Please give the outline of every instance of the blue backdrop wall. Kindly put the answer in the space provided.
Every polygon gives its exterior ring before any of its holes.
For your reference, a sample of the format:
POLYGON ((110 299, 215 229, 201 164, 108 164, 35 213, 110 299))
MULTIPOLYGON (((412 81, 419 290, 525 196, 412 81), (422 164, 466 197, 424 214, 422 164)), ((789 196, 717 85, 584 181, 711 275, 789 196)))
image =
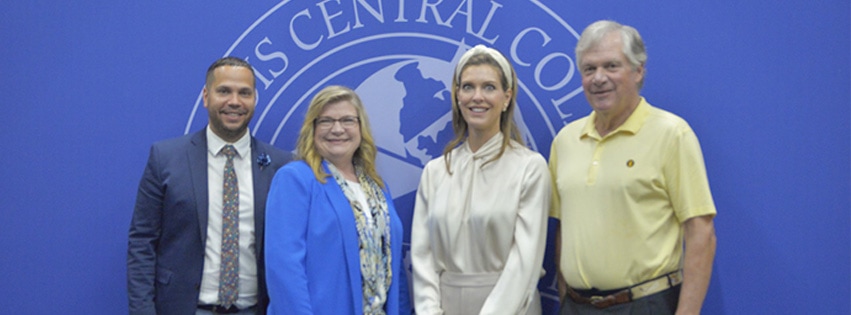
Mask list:
MULTIPOLYGON (((520 113, 529 144, 546 156, 553 133, 564 124, 589 112, 571 60, 578 31, 597 19, 612 19, 635 26, 643 35, 650 53, 644 95, 651 103, 686 118, 700 138, 719 215, 716 220, 718 252, 704 312, 710 314, 848 314, 851 310, 851 128, 851 21, 848 1, 807 1, 706 3, 611 1, 472 1, 419 1, 252 1, 114 2, 21 1, 6 3, 0 14, 0 83, 6 116, 0 127, 0 141, 6 148, 0 158, 0 250, 0 314, 126 314, 125 275, 127 232, 137 187, 151 142, 203 128, 206 120, 198 101, 206 68, 214 59, 231 54, 248 58, 257 67, 260 101, 251 129, 257 137, 290 150, 308 97, 324 84, 341 83, 356 87, 367 103, 382 154, 382 172, 399 171, 388 179, 397 205, 408 206, 423 161, 434 156, 425 139, 438 144, 449 102, 443 97, 453 58, 466 47, 484 42, 511 56, 521 80, 520 113)), ((541 289, 551 297, 550 276, 542 282, 541 289)))

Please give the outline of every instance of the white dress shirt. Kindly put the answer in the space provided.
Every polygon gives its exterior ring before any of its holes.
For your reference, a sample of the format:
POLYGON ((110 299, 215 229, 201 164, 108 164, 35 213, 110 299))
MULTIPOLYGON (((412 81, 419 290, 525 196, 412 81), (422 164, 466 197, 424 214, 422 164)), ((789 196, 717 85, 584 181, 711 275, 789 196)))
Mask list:
POLYGON ((219 153, 226 144, 233 144, 238 154, 234 159, 234 167, 237 177, 239 188, 239 291, 236 306, 241 309, 257 305, 257 254, 255 250, 253 175, 252 171, 250 131, 234 143, 228 143, 213 133, 208 125, 207 130, 208 199, 209 206, 204 266, 199 298, 199 304, 218 304, 218 296, 221 260, 223 205, 223 176, 225 164, 227 160, 226 156, 219 153))

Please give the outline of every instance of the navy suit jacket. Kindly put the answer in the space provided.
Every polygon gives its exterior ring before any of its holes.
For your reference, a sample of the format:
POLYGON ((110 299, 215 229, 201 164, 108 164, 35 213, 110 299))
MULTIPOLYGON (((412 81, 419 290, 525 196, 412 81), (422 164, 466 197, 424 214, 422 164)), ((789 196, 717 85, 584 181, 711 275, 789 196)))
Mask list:
MULTIPOLYGON (((206 128, 196 133, 155 143, 151 148, 148 162, 140 182, 134 211, 129 231, 127 270, 129 309, 130 314, 194 314, 197 307, 205 253, 208 213, 207 139, 206 128)), ((258 288, 258 308, 261 314, 268 302, 264 280, 265 276, 263 249, 266 198, 269 186, 276 170, 292 159, 290 154, 251 137, 251 143, 254 198, 255 238, 255 249, 257 254, 258 288), (261 154, 267 154, 272 160, 267 165, 261 165, 257 158, 261 154)))
MULTIPOLYGON (((274 178, 268 197, 266 252, 267 282, 270 299, 269 314, 281 315, 300 314, 334 315, 339 314, 363 314, 363 299, 358 237, 355 218, 350 203, 333 177, 329 177, 324 184, 319 182, 310 168, 304 161, 295 161, 281 168, 274 178)), ((384 193, 388 204, 391 233, 392 281, 385 306, 388 315, 411 314, 406 272, 402 265, 403 226, 396 212, 389 192, 385 189, 384 193)))

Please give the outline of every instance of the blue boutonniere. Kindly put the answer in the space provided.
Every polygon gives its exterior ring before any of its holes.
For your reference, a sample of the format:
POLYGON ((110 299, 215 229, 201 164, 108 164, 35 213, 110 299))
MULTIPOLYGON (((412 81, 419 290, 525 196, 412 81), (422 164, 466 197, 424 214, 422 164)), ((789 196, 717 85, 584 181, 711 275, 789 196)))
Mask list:
POLYGON ((265 167, 271 164, 271 159, 269 155, 265 153, 260 153, 257 158, 257 162, 260 167, 261 170, 265 167))

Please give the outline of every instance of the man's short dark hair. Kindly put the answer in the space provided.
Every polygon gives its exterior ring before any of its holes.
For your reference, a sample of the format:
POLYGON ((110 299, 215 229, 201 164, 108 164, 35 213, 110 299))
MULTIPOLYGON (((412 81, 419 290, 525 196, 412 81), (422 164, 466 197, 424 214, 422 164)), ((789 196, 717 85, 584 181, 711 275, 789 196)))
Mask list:
POLYGON ((244 67, 251 71, 254 79, 252 83, 253 83, 256 88, 256 76, 253 76, 253 67, 246 61, 242 59, 235 57, 231 56, 227 56, 219 59, 209 66, 206 74, 206 78, 205 85, 208 86, 213 82, 214 78, 213 74, 215 69, 224 66, 244 67))

